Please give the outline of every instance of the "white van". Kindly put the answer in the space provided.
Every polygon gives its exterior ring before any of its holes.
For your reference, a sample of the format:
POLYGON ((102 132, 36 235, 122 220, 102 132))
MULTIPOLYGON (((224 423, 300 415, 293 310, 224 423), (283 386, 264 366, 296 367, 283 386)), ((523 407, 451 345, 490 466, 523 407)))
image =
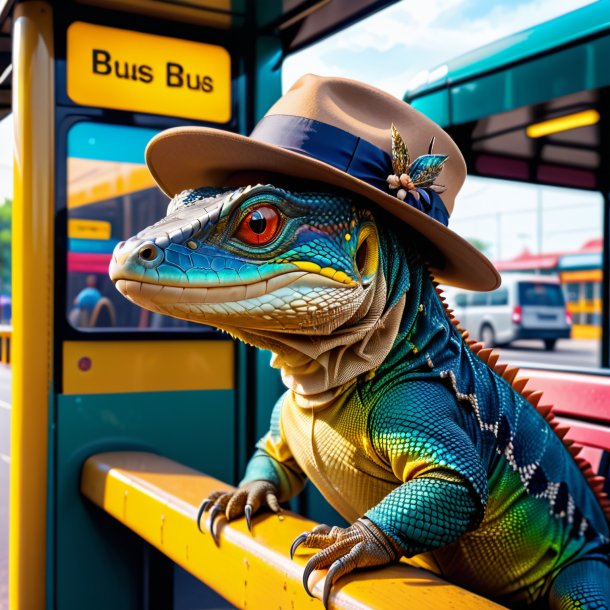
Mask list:
POLYGON ((471 336, 490 347, 504 345, 519 339, 541 339, 544 343, 545 349, 553 350, 559 338, 570 338, 572 322, 570 314, 567 310, 559 279, 555 276, 548 276, 518 273, 502 274, 502 286, 491 292, 476 292, 450 287, 444 288, 449 306, 455 309, 455 317, 461 322, 461 326, 469 331, 471 336))

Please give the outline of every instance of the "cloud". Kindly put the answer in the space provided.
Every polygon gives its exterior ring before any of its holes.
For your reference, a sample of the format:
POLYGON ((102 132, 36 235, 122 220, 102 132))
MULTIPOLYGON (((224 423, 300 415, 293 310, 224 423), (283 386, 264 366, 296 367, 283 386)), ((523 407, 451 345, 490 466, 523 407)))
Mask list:
POLYGON ((284 89, 288 88, 304 73, 341 76, 358 79, 379 87, 398 97, 402 97, 411 79, 419 72, 433 68, 467 52, 509 35, 589 4, 595 0, 515 0, 507 3, 476 0, 404 0, 339 33, 287 58, 284 65, 283 76, 284 89))

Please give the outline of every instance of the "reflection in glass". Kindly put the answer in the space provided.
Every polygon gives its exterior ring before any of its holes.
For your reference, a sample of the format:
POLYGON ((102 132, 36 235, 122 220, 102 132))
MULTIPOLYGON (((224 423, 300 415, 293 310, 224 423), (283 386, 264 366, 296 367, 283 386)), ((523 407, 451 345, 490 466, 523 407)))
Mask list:
POLYGON ((68 233, 67 278, 67 318, 73 326, 82 329, 106 328, 121 329, 176 329, 201 326, 154 313, 135 306, 117 292, 108 275, 108 268, 115 245, 155 222, 166 213, 168 200, 156 186, 144 163, 144 152, 147 142, 158 132, 142 128, 81 122, 72 127, 68 134, 67 184, 68 233))

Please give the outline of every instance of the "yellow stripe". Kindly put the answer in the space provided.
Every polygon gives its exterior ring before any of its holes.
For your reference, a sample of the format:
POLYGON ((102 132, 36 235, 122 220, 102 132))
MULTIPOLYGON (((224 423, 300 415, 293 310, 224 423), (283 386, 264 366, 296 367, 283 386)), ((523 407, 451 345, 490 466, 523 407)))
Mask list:
POLYGON ((588 325, 584 325, 574 324, 572 328, 572 339, 582 339, 601 340, 602 335, 602 331, 600 326, 588 325))
POLYGON ((232 389, 234 385, 234 343, 228 340, 216 341, 103 341, 63 342, 63 393, 71 395, 108 393, 192 390, 232 389))
POLYGON ((573 282, 585 282, 589 281, 594 282, 602 280, 602 269, 592 269, 594 270, 574 271, 565 271, 561 273, 561 280, 562 284, 573 282))
MULTIPOLYGON (((321 604, 309 598, 302 585, 303 567, 312 551, 302 550, 291 561, 288 552, 291 542, 301 533, 314 527, 315 523, 286 511, 280 516, 267 514, 253 517, 253 533, 248 532, 243 518, 229 524, 220 519, 220 545, 216 546, 208 532, 201 534, 197 529, 195 520, 199 503, 213 491, 228 489, 226 484, 165 458, 150 453, 119 452, 95 455, 85 462, 81 482, 81 490, 84 495, 239 608, 322 608, 321 604)), ((431 573, 399 563, 373 572, 369 571, 356 573, 335 586, 330 598, 330 608, 361 610, 373 608, 380 610, 393 610, 398 607, 423 609, 444 608, 471 610, 499 608, 496 604, 444 581, 431 573)), ((324 570, 313 574, 309 582, 315 597, 322 598, 324 570)))
POLYGON ((45 581, 48 427, 48 407, 52 362, 52 288, 53 252, 54 106, 52 9, 46 2, 24 2, 15 6, 12 55, 13 61, 14 170, 13 241, 13 295, 12 398, 10 496, 9 577, 9 603, 12 610, 45 608, 45 581))

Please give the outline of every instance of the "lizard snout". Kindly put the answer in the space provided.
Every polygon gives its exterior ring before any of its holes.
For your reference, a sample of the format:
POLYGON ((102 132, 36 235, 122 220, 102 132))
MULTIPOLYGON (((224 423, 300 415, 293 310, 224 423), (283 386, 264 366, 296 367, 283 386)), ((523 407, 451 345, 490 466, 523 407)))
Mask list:
POLYGON ((110 276, 113 281, 124 278, 126 274, 132 275, 139 270, 149 269, 153 269, 159 266, 164 259, 164 253, 162 248, 157 245, 151 240, 144 240, 136 238, 132 238, 124 242, 121 242, 115 247, 109 272, 110 276))

